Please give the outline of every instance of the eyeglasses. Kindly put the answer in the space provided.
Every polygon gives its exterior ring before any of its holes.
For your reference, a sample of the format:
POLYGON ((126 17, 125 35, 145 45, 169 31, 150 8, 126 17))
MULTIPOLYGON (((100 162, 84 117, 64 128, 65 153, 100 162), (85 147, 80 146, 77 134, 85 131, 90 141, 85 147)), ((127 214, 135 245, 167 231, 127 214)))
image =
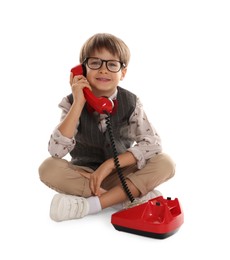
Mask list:
POLYGON ((104 62, 106 63, 106 68, 111 72, 115 73, 119 71, 123 67, 125 67, 125 64, 119 61, 115 60, 103 60, 99 58, 93 57, 89 57, 85 59, 84 64, 87 64, 88 67, 93 70, 97 70, 101 68, 104 62))

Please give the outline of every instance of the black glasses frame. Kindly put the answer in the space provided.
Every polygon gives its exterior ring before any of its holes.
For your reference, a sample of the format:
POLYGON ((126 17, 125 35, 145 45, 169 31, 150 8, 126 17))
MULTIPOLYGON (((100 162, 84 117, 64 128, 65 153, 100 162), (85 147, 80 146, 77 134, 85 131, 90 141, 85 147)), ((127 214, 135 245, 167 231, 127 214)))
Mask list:
POLYGON ((83 62, 83 64, 86 64, 89 68, 93 70, 97 70, 101 68, 102 67, 104 62, 105 62, 106 66, 106 67, 108 70, 109 71, 115 73, 119 72, 122 68, 123 67, 124 69, 125 65, 125 64, 120 61, 116 60, 105 60, 95 57, 87 57, 83 62), (89 58, 90 60, 91 58, 100 60, 101 61, 101 65, 97 68, 96 69, 89 66, 88 62, 89 58), (120 68, 116 71, 114 71, 110 70, 108 66, 108 62, 118 62, 120 64, 120 68))

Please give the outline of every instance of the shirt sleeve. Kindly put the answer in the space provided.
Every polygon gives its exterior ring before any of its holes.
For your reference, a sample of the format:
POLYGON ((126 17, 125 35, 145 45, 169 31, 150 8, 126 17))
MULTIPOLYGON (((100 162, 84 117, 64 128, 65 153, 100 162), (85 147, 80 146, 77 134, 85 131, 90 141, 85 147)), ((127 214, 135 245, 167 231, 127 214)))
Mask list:
POLYGON ((152 126, 147 117, 143 109, 143 106, 138 97, 136 107, 133 113, 130 118, 130 128, 129 135, 135 142, 134 146, 128 149, 128 151, 132 153, 136 159, 137 160, 137 164, 138 170, 142 168, 146 165, 146 161, 149 159, 162 151, 161 139, 154 127, 152 126))
MULTIPOLYGON (((67 114, 70 109, 71 105, 69 102, 67 97, 64 97, 60 103, 59 106, 62 110, 60 121, 60 123, 56 127, 50 137, 50 139, 48 145, 48 150, 51 156, 59 158, 63 158, 66 155, 71 151, 72 151, 75 145, 75 141, 74 137, 72 138, 68 138, 62 135, 58 128, 60 124, 63 120, 67 114)), ((77 126, 76 128, 76 133, 77 131, 77 126)))

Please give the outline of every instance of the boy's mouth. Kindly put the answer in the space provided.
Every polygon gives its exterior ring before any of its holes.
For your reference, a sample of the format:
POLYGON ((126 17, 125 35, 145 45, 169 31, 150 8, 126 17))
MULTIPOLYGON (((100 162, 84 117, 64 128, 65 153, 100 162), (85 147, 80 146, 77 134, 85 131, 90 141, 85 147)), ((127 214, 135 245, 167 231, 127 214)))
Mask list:
POLYGON ((98 81, 107 82, 111 80, 107 78, 103 78, 99 77, 101 78, 96 78, 98 81))

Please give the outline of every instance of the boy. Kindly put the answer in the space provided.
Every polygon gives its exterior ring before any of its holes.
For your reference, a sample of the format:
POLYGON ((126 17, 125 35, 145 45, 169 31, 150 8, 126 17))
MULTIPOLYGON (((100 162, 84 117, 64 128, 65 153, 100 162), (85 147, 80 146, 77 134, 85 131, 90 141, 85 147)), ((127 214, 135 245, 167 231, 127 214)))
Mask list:
POLYGON ((155 129, 150 124, 139 99, 135 94, 118 86, 119 82, 125 78, 130 58, 130 50, 122 40, 111 34, 101 33, 94 35, 87 40, 80 51, 80 63, 86 67, 86 77, 82 75, 74 76, 71 72, 70 79, 72 94, 63 98, 59 106, 62 110, 61 120, 51 135, 48 149, 52 157, 45 160, 39 168, 40 180, 59 193, 52 198, 50 210, 50 217, 55 221, 61 221, 81 218, 89 214, 94 214, 108 207, 114 207, 120 209, 128 206, 129 200, 120 182, 114 162, 113 153, 106 123, 106 115, 97 113, 90 108, 84 96, 83 88, 88 87, 96 97, 106 96, 114 101, 117 105, 111 115, 111 120, 115 143, 118 154, 119 163, 128 188, 133 196, 140 204, 161 194, 154 189, 159 185, 174 176, 175 166, 170 157, 162 152, 161 140, 155 129), (69 153, 71 157, 71 162, 62 158, 69 153))

